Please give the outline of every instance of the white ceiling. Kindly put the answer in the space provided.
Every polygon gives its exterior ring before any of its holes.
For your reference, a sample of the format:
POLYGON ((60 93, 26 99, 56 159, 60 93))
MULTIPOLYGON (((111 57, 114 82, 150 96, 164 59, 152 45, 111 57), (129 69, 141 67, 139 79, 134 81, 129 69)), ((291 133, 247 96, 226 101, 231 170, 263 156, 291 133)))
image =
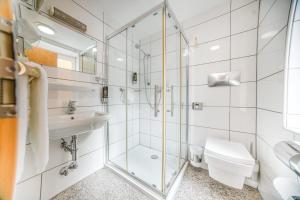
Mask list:
MULTIPOLYGON (((90 3, 94 4, 98 4, 104 12, 109 13, 109 16, 113 18, 120 24, 123 25, 129 22, 147 11, 156 5, 162 2, 162 0, 90 0, 90 3)), ((169 0, 170 6, 180 22, 182 22, 187 19, 194 16, 198 15, 223 4, 226 5, 227 0, 169 0)))

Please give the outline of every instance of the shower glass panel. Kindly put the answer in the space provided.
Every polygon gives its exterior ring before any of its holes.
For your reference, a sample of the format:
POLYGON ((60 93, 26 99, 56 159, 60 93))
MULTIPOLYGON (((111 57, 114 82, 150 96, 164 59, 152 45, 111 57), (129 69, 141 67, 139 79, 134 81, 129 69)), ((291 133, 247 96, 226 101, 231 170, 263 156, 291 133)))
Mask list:
POLYGON ((107 49, 108 55, 107 53, 108 64, 107 68, 108 74, 109 98, 108 105, 108 109, 111 114, 112 118, 109 123, 108 146, 108 159, 113 161, 116 165, 125 170, 127 165, 126 158, 127 134, 127 115, 126 90, 126 80, 127 58, 126 54, 127 46, 127 39, 126 41, 127 29, 109 40, 108 42, 107 49))
POLYGON ((187 42, 181 32, 180 37, 180 50, 181 48, 180 55, 180 74, 179 78, 180 82, 180 123, 181 124, 180 131, 180 135, 179 137, 181 138, 180 145, 180 151, 181 149, 180 156, 180 168, 184 165, 188 158, 188 126, 187 121, 188 123, 189 109, 189 104, 188 106, 189 100, 188 79, 189 73, 188 69, 189 65, 189 47, 187 42))
POLYGON ((166 78, 166 139, 165 143, 166 147, 166 157, 165 178, 166 190, 171 185, 171 181, 175 179, 180 167, 180 127, 181 129, 180 118, 181 115, 180 110, 180 70, 180 33, 179 29, 176 24, 171 13, 167 9, 166 14, 166 45, 166 50, 165 52, 166 64, 165 68, 166 78))
POLYGON ((175 17, 165 8, 166 4, 162 3, 147 13, 108 36, 106 52, 109 92, 108 110, 113 118, 109 122, 107 138, 108 165, 119 170, 161 195, 167 193, 187 160, 187 102, 187 69, 188 48, 175 17))
POLYGON ((132 90, 138 99, 135 103, 130 105, 132 108, 128 111, 136 114, 132 121, 128 120, 129 127, 131 128, 140 127, 137 129, 128 131, 133 133, 128 134, 128 157, 128 172, 150 185, 152 188, 160 190, 161 188, 161 165, 162 161, 161 142, 156 140, 161 137, 162 123, 159 119, 161 115, 161 97, 162 93, 161 58, 157 56, 162 50, 162 43, 156 40, 161 36, 162 28, 161 21, 162 17, 160 9, 158 10, 128 28, 128 62, 129 68, 132 66, 134 70, 128 74, 131 81, 128 85, 129 86, 128 91, 132 90), (137 83, 133 84, 132 79, 133 73, 137 73, 139 77, 137 83), (139 140, 134 140, 136 136, 139 140), (133 134, 134 138, 130 135, 133 134))

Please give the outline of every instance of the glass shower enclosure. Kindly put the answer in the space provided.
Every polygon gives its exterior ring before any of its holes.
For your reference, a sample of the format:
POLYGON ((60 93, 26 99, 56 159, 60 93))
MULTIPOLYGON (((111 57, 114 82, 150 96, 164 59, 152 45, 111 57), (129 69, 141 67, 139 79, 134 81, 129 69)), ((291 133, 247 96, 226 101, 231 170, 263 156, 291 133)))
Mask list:
POLYGON ((187 162, 188 118, 188 43, 175 16, 166 3, 166 1, 111 34, 106 39, 106 66, 109 91, 108 110, 112 117, 108 125, 106 146, 107 150, 106 160, 107 166, 127 176, 142 185, 159 194, 163 197, 167 195, 176 179, 185 167, 187 162))

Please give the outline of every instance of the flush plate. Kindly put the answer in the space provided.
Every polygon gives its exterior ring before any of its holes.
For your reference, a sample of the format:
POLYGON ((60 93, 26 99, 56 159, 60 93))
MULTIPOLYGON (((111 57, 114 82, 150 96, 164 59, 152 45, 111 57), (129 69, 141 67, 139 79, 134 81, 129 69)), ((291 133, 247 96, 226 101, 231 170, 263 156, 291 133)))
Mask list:
POLYGON ((233 72, 229 72, 217 73, 213 73, 208 75, 208 85, 209 87, 224 86, 236 86, 240 85, 240 72, 236 72, 237 71, 233 72))

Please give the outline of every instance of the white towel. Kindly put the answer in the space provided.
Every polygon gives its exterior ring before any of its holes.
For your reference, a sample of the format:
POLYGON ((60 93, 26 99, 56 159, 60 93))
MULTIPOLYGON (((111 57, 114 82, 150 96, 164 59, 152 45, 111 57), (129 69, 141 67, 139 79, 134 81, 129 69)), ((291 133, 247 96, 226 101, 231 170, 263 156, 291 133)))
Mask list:
POLYGON ((47 103, 48 97, 48 83, 47 74, 45 70, 40 66, 36 66, 40 72, 40 77, 33 80, 30 85, 30 105, 31 109, 30 110, 29 129, 31 145, 34 155, 36 168, 38 173, 42 172, 45 168, 47 164, 49 157, 49 140, 48 117, 48 101, 47 103))
POLYGON ((28 103, 29 105, 28 98, 28 76, 26 75, 22 75, 17 77, 17 88, 16 92, 17 98, 17 103, 18 123, 18 135, 17 140, 18 138, 17 155, 17 163, 16 180, 19 181, 21 177, 23 171, 24 163, 26 148, 26 140, 28 125, 28 103))

